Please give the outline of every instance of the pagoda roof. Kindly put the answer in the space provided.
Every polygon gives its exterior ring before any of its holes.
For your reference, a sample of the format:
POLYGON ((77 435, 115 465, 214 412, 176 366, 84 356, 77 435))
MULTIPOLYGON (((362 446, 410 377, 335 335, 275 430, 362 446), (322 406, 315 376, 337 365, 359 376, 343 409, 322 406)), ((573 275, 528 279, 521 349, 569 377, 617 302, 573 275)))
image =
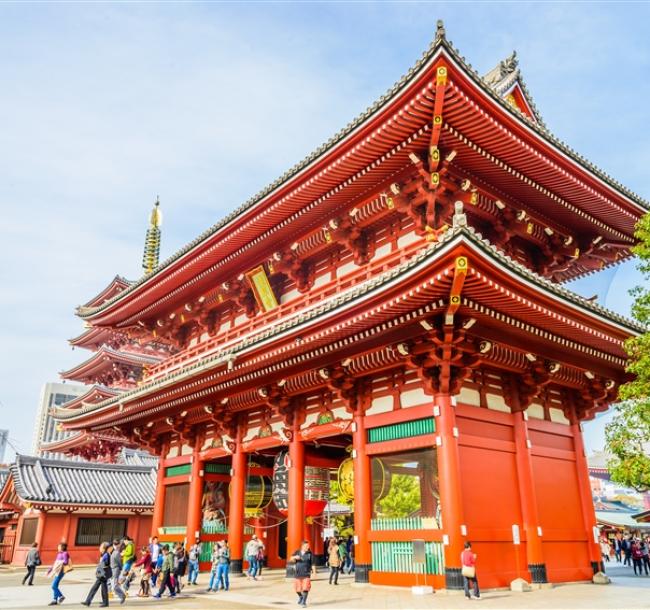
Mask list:
POLYGON ((116 350, 103 346, 95 352, 86 360, 75 367, 66 371, 61 372, 60 375, 63 379, 76 380, 82 381, 92 375, 98 374, 114 364, 118 363, 136 367, 150 366, 159 363, 162 358, 116 350))
MULTIPOLYGON (((99 433, 95 432, 80 431, 70 434, 62 439, 41 444, 39 450, 56 453, 76 453, 78 449, 91 447, 95 448, 101 453, 102 445, 111 448, 117 445, 127 445, 134 446, 133 442, 126 438, 113 432, 104 431, 99 433)), ((111 459, 102 461, 113 461, 111 459)))
POLYGON ((102 345, 108 342, 114 338, 116 334, 121 335, 122 333, 106 327, 90 327, 76 337, 69 340, 69 344, 74 347, 78 347, 96 350, 102 345))
POLYGON ((116 275, 107 286, 81 307, 95 307, 100 305, 106 301, 112 298, 127 288, 133 283, 122 276, 116 275))
POLYGON ((116 388, 109 387, 99 384, 95 384, 89 388, 87 392, 79 396, 75 397, 71 400, 61 405, 61 408, 72 409, 76 409, 88 404, 93 404, 114 396, 121 394, 123 390, 116 388))
POLYGON ((66 460, 45 459, 31 456, 17 455, 15 463, 9 467, 16 493, 23 502, 44 506, 77 506, 119 508, 133 508, 152 509, 155 495, 156 475, 155 469, 145 466, 134 466, 114 465, 66 460))
POLYGON ((362 178, 373 175, 378 183, 394 173, 419 137, 429 129, 432 102, 430 96, 437 65, 443 63, 448 67, 453 108, 445 112, 444 138, 449 143, 467 147, 465 158, 485 174, 489 171, 505 172, 520 198, 535 202, 536 209, 547 211, 550 203, 559 218, 597 226, 622 242, 633 244, 633 228, 639 217, 648 210, 648 203, 582 157, 548 131, 540 119, 518 71, 512 71, 502 77, 489 72, 486 80, 477 74, 446 38, 440 22, 435 39, 423 56, 389 91, 329 140, 276 180, 161 264, 152 272, 102 303, 79 308, 78 315, 97 324, 127 326, 174 299, 199 288, 198 282, 214 281, 212 273, 240 258, 242 252, 281 237, 295 232, 294 222, 307 223, 302 216, 318 204, 334 206, 335 194, 357 181, 359 190, 362 178), (507 79, 516 73, 516 79, 532 109, 532 119, 503 98, 507 79), (370 155, 378 161, 368 166, 364 161, 370 155), (494 124, 486 130, 486 121, 494 124))
MULTIPOLYGON (((390 310, 387 291, 404 285, 408 277, 424 274, 437 261, 463 247, 470 257, 482 258, 490 276, 475 271, 473 287, 464 289, 464 305, 475 308, 478 313, 498 319, 507 318, 500 312, 510 300, 514 304, 508 309, 517 315, 519 321, 512 321, 520 327, 525 324, 522 319, 533 324, 545 320, 546 327, 562 335, 563 350, 570 346, 597 359, 607 360, 616 369, 622 371, 627 360, 622 343, 627 337, 644 332, 645 328, 633 321, 612 312, 538 275, 498 250, 472 228, 458 225, 445 232, 439 242, 429 244, 405 262, 313 305, 232 341, 211 353, 207 351, 203 359, 155 381, 151 381, 118 397, 71 412, 59 408, 54 411, 55 418, 64 422, 75 422, 74 426, 87 425, 91 418, 101 415, 103 419, 118 402, 121 413, 126 404, 146 399, 149 395, 159 393, 170 396, 169 389, 190 381, 203 372, 222 369, 220 373, 211 374, 210 382, 214 388, 218 378, 236 374, 226 366, 229 361, 239 362, 242 358, 263 352, 255 361, 271 356, 271 344, 281 340, 287 345, 292 337, 300 337, 318 323, 328 326, 335 333, 342 327, 332 325, 332 319, 355 306, 377 298, 381 312, 390 310), (476 303, 488 300, 486 285, 495 286, 494 276, 509 281, 518 281, 521 291, 535 295, 537 301, 533 303, 504 288, 500 290, 499 299, 489 298, 494 311, 476 303), (537 305, 540 301, 546 304, 544 308, 537 305)), ((332 338, 321 332, 322 340, 331 342, 332 338)), ((363 318, 370 325, 370 316, 364 314, 363 318)), ((278 347, 277 352, 287 351, 287 347, 278 347)))

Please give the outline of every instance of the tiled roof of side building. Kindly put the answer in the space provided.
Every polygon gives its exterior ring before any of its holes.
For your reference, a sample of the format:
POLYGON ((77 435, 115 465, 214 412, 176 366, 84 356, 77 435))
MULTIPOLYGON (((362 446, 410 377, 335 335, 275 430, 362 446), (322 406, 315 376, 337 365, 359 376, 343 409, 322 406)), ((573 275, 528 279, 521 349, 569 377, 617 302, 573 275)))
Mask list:
POLYGON ((150 468, 158 468, 158 459, 157 457, 146 452, 135 449, 124 447, 120 452, 117 459, 117 463, 132 466, 144 466, 150 468))
POLYGON ((2 490, 7 480, 9 473, 9 469, 5 467, 0 467, 0 493, 2 490))
POLYGON ((220 221, 205 231, 155 268, 152 273, 145 275, 133 282, 125 289, 99 305, 92 307, 83 306, 76 310, 80 318, 87 318, 101 311, 127 295, 157 275, 160 271, 169 266, 271 194, 282 185, 308 167, 362 125, 402 90, 408 86, 436 55, 442 49, 463 68, 476 85, 488 94, 510 113, 520 119, 546 141, 554 146, 577 164, 642 208, 649 209, 650 203, 608 175, 551 133, 544 124, 520 76, 519 81, 533 110, 536 120, 531 119, 523 113, 512 107, 494 87, 494 83, 490 84, 473 68, 446 37, 442 22, 438 22, 436 35, 428 50, 424 52, 421 58, 382 96, 328 140, 270 184, 235 209, 220 221))
POLYGON ((15 463, 10 466, 10 471, 18 496, 24 501, 40 504, 121 507, 137 507, 148 508, 153 506, 155 494, 156 478, 155 469, 148 466, 131 466, 46 459, 30 456, 17 455, 15 463))

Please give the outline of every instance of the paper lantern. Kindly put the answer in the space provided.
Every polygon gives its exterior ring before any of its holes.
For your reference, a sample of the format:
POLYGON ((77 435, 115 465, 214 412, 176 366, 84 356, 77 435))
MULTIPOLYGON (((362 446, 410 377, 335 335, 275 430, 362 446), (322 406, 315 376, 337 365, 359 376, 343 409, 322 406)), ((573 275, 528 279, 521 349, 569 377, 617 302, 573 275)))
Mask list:
POLYGON ((327 468, 307 466, 305 468, 304 486, 305 508, 305 517, 321 515, 326 506, 329 498, 330 474, 327 468))
MULTIPOLYGON (((390 471, 386 469, 382 460, 378 458, 373 458, 371 463, 372 465, 372 485, 373 501, 375 502, 383 498, 389 492, 391 480, 391 475, 390 471)), ((352 502, 354 498, 354 463, 353 458, 347 458, 341 464, 338 470, 338 483, 341 494, 341 500, 352 502)))
POLYGON ((278 510, 281 514, 286 515, 288 511, 288 485, 289 465, 288 452, 284 451, 278 453, 274 459, 272 485, 272 498, 278 510))

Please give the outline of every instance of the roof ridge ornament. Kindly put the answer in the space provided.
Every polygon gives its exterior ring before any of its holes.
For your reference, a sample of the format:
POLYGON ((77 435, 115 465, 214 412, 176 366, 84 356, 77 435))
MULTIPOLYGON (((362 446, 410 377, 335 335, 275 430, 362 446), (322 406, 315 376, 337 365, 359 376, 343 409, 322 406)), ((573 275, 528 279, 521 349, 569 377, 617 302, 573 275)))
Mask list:
POLYGON ((500 62, 499 65, 501 77, 504 77, 515 72, 517 70, 519 63, 516 50, 513 50, 512 54, 508 57, 500 62))
POLYGON ((439 19, 436 24, 436 28, 435 43, 446 40, 446 33, 443 20, 439 19))
POLYGON ((467 218, 464 212, 464 205, 462 201, 459 200, 454 203, 454 214, 452 218, 452 228, 455 229, 460 228, 467 227, 467 218))

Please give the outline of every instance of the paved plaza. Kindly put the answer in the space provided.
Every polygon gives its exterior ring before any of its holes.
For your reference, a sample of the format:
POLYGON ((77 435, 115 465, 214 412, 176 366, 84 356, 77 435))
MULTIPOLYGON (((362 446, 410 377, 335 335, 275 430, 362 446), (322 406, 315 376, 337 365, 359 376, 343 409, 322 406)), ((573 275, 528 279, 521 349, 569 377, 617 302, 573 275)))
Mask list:
MULTIPOLYGON (((458 609, 475 607, 514 609, 527 608, 618 608, 628 610, 634 608, 650 608, 650 577, 635 577, 630 568, 614 566, 609 571, 612 581, 611 585, 571 584, 525 593, 514 593, 504 590, 485 591, 481 600, 466 600, 461 594, 440 592, 424 597, 413 596, 409 590, 400 588, 353 585, 351 577, 342 577, 339 586, 328 586, 326 572, 320 572, 315 579, 308 605, 322 610, 335 609, 400 609, 443 608, 458 609)), ((134 606, 145 608, 161 607, 188 609, 227 609, 238 610, 294 607, 296 601, 290 582, 285 581, 282 571, 266 571, 262 581, 254 582, 238 577, 232 579, 231 591, 208 594, 204 589, 208 574, 202 574, 200 587, 185 587, 182 595, 174 600, 163 600, 128 598, 125 607, 134 606)), ((45 607, 50 600, 49 580, 44 577, 44 571, 40 571, 33 587, 20 586, 23 571, 4 567, 0 571, 0 609, 5 610, 23 610, 45 607)), ((76 569, 65 578, 62 587, 66 600, 64 606, 82 608, 79 602, 83 599, 93 580, 93 568, 76 569)), ((97 607, 100 601, 97 596, 93 607, 97 607)))

